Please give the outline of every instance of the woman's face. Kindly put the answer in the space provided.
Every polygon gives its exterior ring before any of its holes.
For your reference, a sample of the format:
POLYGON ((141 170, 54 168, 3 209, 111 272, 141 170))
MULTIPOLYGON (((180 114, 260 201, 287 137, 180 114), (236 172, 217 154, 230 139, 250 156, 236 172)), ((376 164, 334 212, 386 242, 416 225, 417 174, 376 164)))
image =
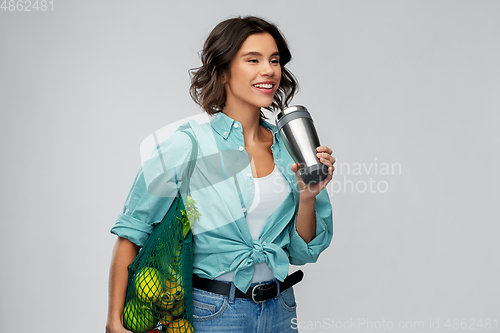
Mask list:
POLYGON ((277 46, 273 37, 268 33, 261 33, 251 35, 245 40, 230 64, 230 75, 229 79, 225 81, 226 95, 226 107, 239 108, 251 106, 256 108, 267 107, 272 104, 274 95, 278 88, 281 77, 281 68, 279 62, 279 55, 277 46))

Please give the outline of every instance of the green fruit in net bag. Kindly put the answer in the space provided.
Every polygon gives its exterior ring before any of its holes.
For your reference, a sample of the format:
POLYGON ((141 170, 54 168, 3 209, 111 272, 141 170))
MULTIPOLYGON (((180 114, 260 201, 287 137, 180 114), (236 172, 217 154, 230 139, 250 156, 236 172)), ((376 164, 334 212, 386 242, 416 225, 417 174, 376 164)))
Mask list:
POLYGON ((182 276, 180 271, 176 268, 170 265, 168 265, 167 268, 167 280, 171 282, 175 282, 182 285, 182 276))
POLYGON ((143 267, 138 272, 135 277, 135 287, 136 293, 140 300, 146 303, 156 302, 160 296, 161 296, 164 284, 163 278, 161 274, 157 269, 150 267, 143 267))
POLYGON ((126 303, 124 310, 124 314, 123 319, 125 328, 126 328, 134 332, 144 332, 156 326, 156 321, 151 309, 147 306, 136 299, 133 299, 126 303))

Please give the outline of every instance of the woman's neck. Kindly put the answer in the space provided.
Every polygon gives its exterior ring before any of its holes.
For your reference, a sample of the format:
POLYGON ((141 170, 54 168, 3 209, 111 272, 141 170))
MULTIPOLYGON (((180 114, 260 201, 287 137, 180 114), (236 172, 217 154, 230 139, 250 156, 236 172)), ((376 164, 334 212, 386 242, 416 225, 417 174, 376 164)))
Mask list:
POLYGON ((223 111, 227 116, 241 123, 243 130, 243 134, 246 142, 251 142, 262 141, 264 140, 259 123, 260 119, 260 108, 256 109, 257 108, 246 108, 246 110, 225 107, 223 111))

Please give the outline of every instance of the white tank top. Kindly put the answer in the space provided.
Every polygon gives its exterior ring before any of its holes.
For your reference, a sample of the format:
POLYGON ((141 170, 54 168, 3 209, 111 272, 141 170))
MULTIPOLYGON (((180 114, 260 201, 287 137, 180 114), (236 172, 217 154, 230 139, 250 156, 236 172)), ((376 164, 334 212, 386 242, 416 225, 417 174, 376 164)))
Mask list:
MULTIPOLYGON (((275 166, 271 174, 258 178, 254 178, 255 190, 255 195, 251 206, 248 210, 246 218, 251 235, 254 240, 258 239, 266 223, 272 215, 285 199, 288 195, 290 190, 288 182, 279 169, 275 166)), ((254 273, 252 283, 267 281, 274 279, 272 269, 268 266, 266 262, 254 264, 254 273)), ((232 281, 233 272, 229 272, 216 278, 216 280, 227 281, 232 281)))

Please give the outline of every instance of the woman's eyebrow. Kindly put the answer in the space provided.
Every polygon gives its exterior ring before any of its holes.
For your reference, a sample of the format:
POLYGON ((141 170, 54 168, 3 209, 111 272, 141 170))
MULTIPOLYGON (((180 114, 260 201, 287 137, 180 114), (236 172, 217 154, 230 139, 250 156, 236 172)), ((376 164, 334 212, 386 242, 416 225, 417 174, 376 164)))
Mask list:
MULTIPOLYGON (((249 52, 248 52, 242 55, 242 57, 247 56, 253 55, 254 56, 261 56, 263 55, 259 52, 255 51, 251 51, 249 52)), ((270 56, 279 56, 279 52, 277 51, 275 52, 270 56)))

